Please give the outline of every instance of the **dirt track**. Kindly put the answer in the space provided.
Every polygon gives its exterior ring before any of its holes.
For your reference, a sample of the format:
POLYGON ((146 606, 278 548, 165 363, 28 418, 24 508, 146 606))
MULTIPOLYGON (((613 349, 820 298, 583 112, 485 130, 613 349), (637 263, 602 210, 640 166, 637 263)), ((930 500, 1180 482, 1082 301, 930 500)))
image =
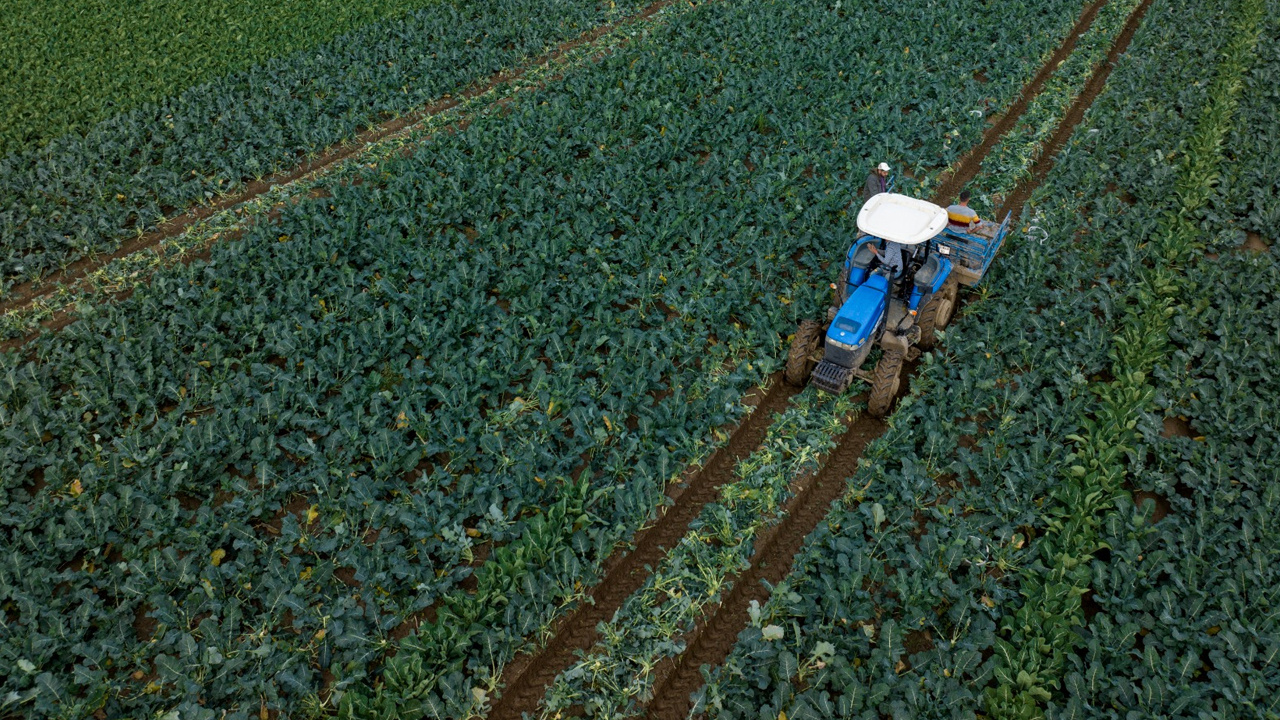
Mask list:
POLYGON ((767 393, 749 395, 747 402, 755 406, 753 412, 731 432, 728 442, 711 456, 703 467, 687 470, 681 482, 667 492, 673 501, 654 524, 640 531, 633 540, 634 549, 624 554, 617 553, 611 558, 602 581, 593 589, 590 603, 582 604, 556 623, 551 642, 538 652, 517 657, 504 671, 504 694, 494 704, 488 716, 494 720, 521 717, 523 712, 535 712, 546 690, 561 670, 574 660, 576 650, 591 647, 597 640, 597 624, 608 621, 629 595, 639 589, 670 548, 679 543, 704 506, 718 497, 720 487, 733 480, 735 467, 761 444, 775 415, 786 407, 797 390, 785 384, 777 373, 767 393))

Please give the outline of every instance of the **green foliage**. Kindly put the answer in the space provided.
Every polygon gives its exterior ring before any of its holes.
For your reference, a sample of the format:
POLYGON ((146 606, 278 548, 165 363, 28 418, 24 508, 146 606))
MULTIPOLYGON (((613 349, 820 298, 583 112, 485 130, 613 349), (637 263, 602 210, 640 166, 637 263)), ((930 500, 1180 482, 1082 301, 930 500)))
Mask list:
MULTIPOLYGON (((653 515, 667 482, 717 444, 713 429, 739 415, 741 393, 773 371, 795 319, 819 313, 827 292, 819 277, 851 227, 843 210, 874 156, 927 172, 942 168, 981 136, 983 121, 946 108, 1006 102, 1030 63, 985 49, 1025 32, 996 22, 915 31, 941 48, 975 47, 950 61, 1000 80, 955 84, 914 54, 868 55, 860 35, 914 14, 913 8, 838 13, 824 3, 759 2, 672 7, 669 22, 600 60, 416 150, 362 171, 359 184, 334 185, 332 197, 303 199, 195 264, 166 270, 125 302, 92 309, 80 322, 0 360, 4 547, 0 601, 15 632, 0 638, 0 675, 27 715, 59 715, 67 698, 93 698, 110 717, 201 713, 200 701, 234 716, 344 707, 352 714, 460 716, 482 705, 504 665, 592 582, 604 557, 653 515), (544 521, 548 506, 585 481, 583 510, 544 521), (896 148, 882 129, 891 124, 922 145, 896 148), (903 88, 896 104, 874 104, 885 83, 903 88), (756 121, 763 111, 775 132, 762 136, 756 121), (907 97, 920 99, 920 111, 902 115, 907 97)), ((1063 14, 1061 2, 1009 10, 1026 28, 1063 14)))
POLYGON ((1065 464, 1063 477, 1044 512, 1050 519, 1048 533, 1040 548, 1045 569, 1027 577, 1023 587, 1024 605, 1003 623, 999 654, 1004 658, 996 675, 1000 685, 988 695, 989 708, 996 717, 1038 717, 1048 703, 1079 640, 1073 629, 1085 624, 1080 597, 1088 592, 1091 557, 1100 548, 1099 527, 1118 501, 1139 436, 1138 424, 1157 392, 1148 376, 1169 351, 1168 327, 1179 305, 1187 301, 1181 276, 1184 265, 1200 245, 1198 224, 1194 221, 1214 191, 1222 141, 1231 126, 1243 75, 1259 37, 1264 1, 1246 0, 1228 27, 1230 35, 1192 132, 1179 143, 1183 154, 1165 201, 1150 208, 1156 216, 1137 246, 1146 261, 1136 266, 1119 304, 1125 308, 1111 356, 1113 381, 1097 386, 1098 408, 1082 421, 1085 431, 1070 438, 1077 445, 1065 464), (1030 673, 1031 684, 1021 682, 1022 673, 1030 673))
POLYGON ((217 0, 195 3, 155 0, 124 4, 94 0, 13 0, 0 17, 0 65, 7 69, 0 86, 0 156, 70 133, 83 134, 97 122, 147 103, 157 103, 198 84, 312 47, 376 21, 407 13, 438 0, 376 0, 356 4, 331 0, 269 0, 251 3, 217 0))
MULTIPOLYGON (((56 137, 42 147, 8 149, 0 164, 0 288, 46 275, 82 257, 116 249, 124 237, 148 230, 187 208, 243 189, 250 181, 295 168, 305 159, 367 127, 462 90, 528 57, 541 55, 590 28, 648 3, 642 0, 601 3, 594 0, 505 0, 501 2, 465 2, 461 0, 379 0, 373 3, 309 3, 273 0, 276 6, 315 8, 312 24, 282 33, 258 13, 258 5, 236 3, 238 17, 250 13, 238 33, 271 58, 229 73, 231 64, 192 87, 170 85, 137 92, 157 96, 56 137), (323 44, 321 31, 424 5, 419 10, 354 29, 323 44), (283 43, 294 37, 295 47, 259 40, 264 33, 283 43)), ((228 3, 164 4, 170 10, 141 19, 136 5, 93 5, 145 24, 170 22, 179 13, 223 12, 228 3)), ((119 23, 73 25, 102 38, 120 27, 119 23)), ((13 37, 15 52, 29 51, 20 34, 13 37)), ((14 18, 62 18, 32 11, 14 18)), ((206 34, 193 30, 183 36, 203 43, 206 34)), ((160 73, 159 66, 142 65, 138 73, 160 73)), ((216 30, 210 43, 229 41, 216 30)), ((121 44, 119 52, 144 52, 121 44)))
MULTIPOLYGON (((1071 658, 1063 681, 1068 710, 1077 716, 1118 717, 1117 707, 1157 716, 1274 716, 1280 709, 1276 699, 1280 642, 1275 600, 1280 590, 1280 538, 1274 521, 1280 502, 1275 398, 1280 397, 1275 369, 1280 353, 1280 268, 1275 251, 1244 245, 1245 232, 1260 230, 1256 201, 1274 191, 1275 177, 1267 173, 1280 159, 1280 146, 1267 131, 1278 103, 1273 78, 1280 62, 1275 43, 1259 42, 1255 64, 1245 72, 1239 107, 1224 147, 1220 179, 1199 218, 1200 238, 1208 238, 1210 255, 1190 258, 1180 284, 1179 311, 1169 320, 1169 353, 1157 363, 1151 377, 1160 391, 1137 425, 1140 434, 1128 470, 1130 490, 1098 530, 1110 556, 1091 562, 1091 588, 1097 614, 1079 631, 1081 652, 1071 658)), ((1280 8, 1270 2, 1261 36, 1273 38, 1280 27, 1280 8)))

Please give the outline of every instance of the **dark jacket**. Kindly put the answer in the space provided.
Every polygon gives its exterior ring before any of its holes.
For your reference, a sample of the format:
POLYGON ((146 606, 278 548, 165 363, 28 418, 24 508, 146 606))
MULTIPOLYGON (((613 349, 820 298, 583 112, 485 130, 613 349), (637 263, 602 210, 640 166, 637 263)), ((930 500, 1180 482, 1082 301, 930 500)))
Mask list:
POLYGON ((864 189, 864 202, 871 199, 875 195, 887 191, 887 178, 880 176, 874 169, 868 176, 865 182, 864 189))

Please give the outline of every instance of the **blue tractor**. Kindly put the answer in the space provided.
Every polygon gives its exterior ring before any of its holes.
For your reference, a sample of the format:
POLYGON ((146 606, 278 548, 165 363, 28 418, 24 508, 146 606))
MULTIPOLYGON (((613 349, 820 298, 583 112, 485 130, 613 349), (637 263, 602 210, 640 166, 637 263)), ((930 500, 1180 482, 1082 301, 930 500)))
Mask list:
POLYGON ((802 321, 791 346, 784 375, 787 382, 801 387, 807 380, 826 392, 843 393, 856 377, 869 383, 868 413, 880 418, 890 411, 899 389, 902 364, 934 346, 936 331, 945 328, 955 310, 959 285, 973 286, 981 281, 1008 232, 1009 216, 999 225, 972 230, 949 227, 947 211, 933 203, 893 193, 880 193, 867 201, 856 217, 860 235, 848 251, 839 281, 832 285, 834 296, 825 325, 813 320, 802 321), (881 350, 880 359, 870 370, 863 368, 877 345, 881 350))

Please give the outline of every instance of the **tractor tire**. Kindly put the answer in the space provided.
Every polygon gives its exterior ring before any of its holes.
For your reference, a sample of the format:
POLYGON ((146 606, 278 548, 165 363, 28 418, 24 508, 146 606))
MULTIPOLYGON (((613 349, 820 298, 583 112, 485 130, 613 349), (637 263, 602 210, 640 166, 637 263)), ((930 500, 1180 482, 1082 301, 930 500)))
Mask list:
POLYGON ((895 400, 901 381, 900 375, 904 357, 899 350, 885 350, 873 372, 873 381, 868 400, 868 413, 874 418, 882 418, 888 414, 895 400))
POLYGON ((817 322, 810 320, 802 320, 794 337, 789 352, 784 372, 784 378, 789 385, 802 388, 807 381, 816 363, 812 358, 816 351, 824 335, 822 326, 817 322))
POLYGON ((917 345, 922 350, 931 350, 936 343, 936 330, 945 329, 953 316, 958 292, 957 282, 953 278, 947 280, 942 289, 934 295, 921 311, 917 323, 921 334, 917 345))

